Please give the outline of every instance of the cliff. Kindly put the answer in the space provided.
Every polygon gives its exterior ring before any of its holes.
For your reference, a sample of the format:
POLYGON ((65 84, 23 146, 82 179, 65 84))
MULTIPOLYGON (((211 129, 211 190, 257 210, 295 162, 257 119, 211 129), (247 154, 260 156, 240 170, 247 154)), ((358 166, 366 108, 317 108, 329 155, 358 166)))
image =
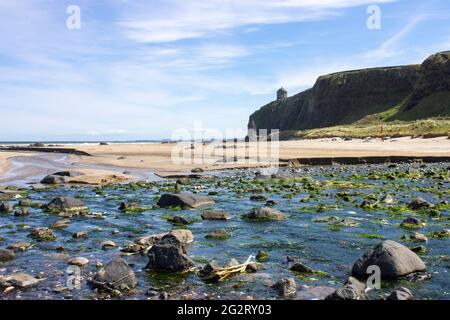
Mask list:
POLYGON ((421 65, 378 68, 341 72, 319 77, 313 88, 297 94, 282 101, 274 101, 264 106, 250 116, 248 128, 255 129, 300 130, 350 124, 361 120, 371 115, 389 113, 390 120, 406 120, 419 119, 438 116, 450 116, 450 52, 444 52, 432 56, 421 65), (395 108, 395 112, 386 112, 395 108))

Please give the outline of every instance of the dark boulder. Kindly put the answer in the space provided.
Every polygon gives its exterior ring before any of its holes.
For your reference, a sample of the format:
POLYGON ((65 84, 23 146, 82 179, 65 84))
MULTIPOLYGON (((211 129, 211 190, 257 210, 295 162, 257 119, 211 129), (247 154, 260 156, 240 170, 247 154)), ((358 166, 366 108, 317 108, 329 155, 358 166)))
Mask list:
POLYGON ((182 272, 187 271, 193 267, 194 263, 187 254, 184 253, 181 247, 171 243, 161 243, 152 246, 148 252, 149 261, 145 269, 152 270, 174 272, 182 272))
POLYGON ((212 204, 216 203, 212 199, 208 198, 208 197, 190 193, 181 193, 179 194, 163 194, 157 203, 158 206, 162 208, 170 207, 174 207, 178 206, 184 208, 196 208, 202 205, 212 204))
POLYGON ((42 184, 63 184, 68 182, 69 180, 64 176, 49 175, 45 177, 39 182, 42 184))
POLYGON ((81 201, 75 198, 69 197, 55 197, 46 207, 47 210, 54 213, 69 212, 77 213, 84 212, 88 210, 87 206, 81 201))
POLYGON ((359 281, 355 278, 349 277, 343 287, 336 290, 331 294, 324 299, 327 300, 367 300, 367 295, 365 291, 366 287, 364 283, 359 281))
POLYGON ((297 289, 297 286, 294 278, 282 278, 273 285, 272 284, 272 288, 276 291, 278 295, 284 298, 291 298, 295 297, 297 289))
POLYGON ((428 208, 432 207, 432 204, 420 197, 418 197, 410 202, 408 205, 409 208, 415 210, 425 209, 428 208))
POLYGON ((90 281, 93 286, 100 289, 112 291, 112 290, 127 291, 136 287, 137 283, 136 277, 134 272, 131 268, 126 261, 120 258, 116 258, 105 265, 90 281))
POLYGON ((201 218, 204 220, 228 220, 231 218, 230 215, 224 212, 220 211, 216 211, 212 210, 214 211, 206 211, 201 214, 201 218))
POLYGON ((377 265, 381 270, 381 279, 393 279, 417 272, 425 272, 427 269, 424 263, 416 254, 406 247, 396 242, 389 240, 387 240, 370 249, 356 261, 352 269, 352 273, 355 277, 364 279, 368 277, 367 268, 372 265, 377 265))
POLYGON ((264 207, 260 207, 262 208, 256 208, 251 210, 246 214, 242 216, 246 219, 253 220, 286 220, 286 217, 279 211, 275 209, 264 207))

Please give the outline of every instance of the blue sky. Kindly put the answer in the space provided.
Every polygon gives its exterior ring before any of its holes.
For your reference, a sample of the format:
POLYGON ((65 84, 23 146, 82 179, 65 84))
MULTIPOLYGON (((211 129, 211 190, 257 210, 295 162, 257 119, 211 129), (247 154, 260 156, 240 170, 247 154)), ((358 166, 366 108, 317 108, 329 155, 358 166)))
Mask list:
POLYGON ((228 129, 245 129, 250 113, 274 99, 276 89, 283 85, 291 95, 311 87, 319 75, 350 69, 419 63, 432 53, 450 49, 450 2, 446 0, 417 1, 413 0, 199 0, 95 0, 0 0, 0 140, 116 140, 168 138, 178 128, 192 128, 197 121, 205 128, 228 129), (78 5, 81 10, 81 30, 69 30, 66 26, 68 5, 78 5), (366 25, 368 5, 378 5, 381 10, 381 30, 369 30, 366 25))

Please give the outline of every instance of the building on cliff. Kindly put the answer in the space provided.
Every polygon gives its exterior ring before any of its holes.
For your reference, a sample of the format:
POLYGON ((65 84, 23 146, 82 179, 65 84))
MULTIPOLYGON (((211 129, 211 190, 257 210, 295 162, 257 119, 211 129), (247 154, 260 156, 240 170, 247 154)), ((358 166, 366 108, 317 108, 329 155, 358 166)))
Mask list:
POLYGON ((282 101, 287 99, 288 95, 287 89, 286 91, 282 86, 277 92, 277 101, 282 101))

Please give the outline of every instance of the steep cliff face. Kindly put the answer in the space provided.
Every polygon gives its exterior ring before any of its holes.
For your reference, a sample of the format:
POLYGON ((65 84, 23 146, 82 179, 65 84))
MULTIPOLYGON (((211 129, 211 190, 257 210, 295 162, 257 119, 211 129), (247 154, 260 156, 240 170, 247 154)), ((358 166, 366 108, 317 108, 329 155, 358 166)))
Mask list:
MULTIPOLYGON (((396 106, 402 105, 402 112, 414 109, 424 98, 432 96, 437 92, 449 92, 450 82, 449 53, 441 53, 429 58, 421 65, 416 65, 358 70, 331 74, 319 77, 313 88, 293 96, 283 101, 275 101, 268 104, 250 116, 248 127, 252 129, 265 129, 298 130, 326 127, 353 123, 369 115, 383 112, 391 109, 396 106)), ((442 110, 437 112, 442 114, 442 110)))

